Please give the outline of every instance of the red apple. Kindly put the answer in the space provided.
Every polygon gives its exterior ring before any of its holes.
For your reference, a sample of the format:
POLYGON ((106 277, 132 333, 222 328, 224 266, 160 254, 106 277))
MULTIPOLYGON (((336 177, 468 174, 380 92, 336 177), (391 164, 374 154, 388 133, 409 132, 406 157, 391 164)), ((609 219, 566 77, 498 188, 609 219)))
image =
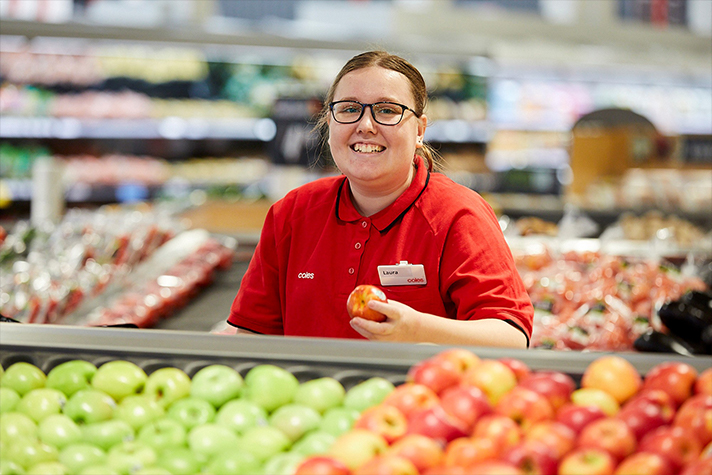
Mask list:
POLYGON ((390 405, 398 408, 405 417, 409 417, 411 413, 415 411, 429 408, 439 403, 438 395, 431 389, 424 385, 416 383, 405 383, 398 386, 390 393, 386 397, 381 404, 386 405, 390 405))
POLYGON ((658 454, 650 452, 637 452, 622 460, 616 468, 615 475, 674 475, 672 466, 666 458, 658 454))
POLYGON ((648 433, 661 426, 671 424, 675 414, 675 409, 674 404, 671 398, 666 392, 659 390, 647 390, 634 397, 626 403, 617 416, 617 417, 625 422, 632 430, 638 440, 648 433))
POLYGON ((462 375, 461 381, 463 385, 478 387, 483 391, 492 405, 496 405, 500 398, 516 386, 517 380, 514 372, 509 367, 497 360, 483 360, 478 364, 462 375))
POLYGON ((393 443, 386 453, 399 456, 410 460, 415 466, 419 472, 423 472, 428 469, 438 466, 443 462, 444 454, 444 450, 442 446, 433 439, 425 435, 419 434, 408 434, 393 443))
POLYGON ((390 454, 384 454, 373 458, 359 467, 354 471, 354 475, 419 475, 418 471, 411 461, 405 458, 390 454))
POLYGON ((577 440, 578 447, 593 447, 602 449, 608 451, 617 462, 631 454, 635 451, 637 444, 637 440, 635 435, 629 426, 623 421, 617 418, 607 417, 595 421, 587 425, 580 434, 577 440))
POLYGON ((476 354, 469 350, 462 348, 452 348, 439 352, 432 358, 437 359, 445 359, 454 363, 461 375, 462 374, 477 365, 481 360, 476 354))
POLYGON ((613 396, 620 405, 638 392, 642 384, 642 379, 636 368, 627 360, 620 356, 614 355, 609 355, 598 358, 588 365, 584 372, 581 382, 581 387, 586 388, 595 388, 603 390, 607 392, 613 396))
POLYGON ((449 387, 456 385, 460 380, 461 374, 459 368, 455 363, 448 359, 442 358, 438 359, 433 357, 421 361, 412 366, 409 370, 406 376, 406 381, 423 385, 429 388, 434 392, 438 394, 449 387))
POLYGON ((526 441, 538 442, 548 446, 552 449, 557 460, 558 460, 575 447, 577 435, 569 426, 557 421, 548 420, 536 423, 527 431, 524 437, 526 441))
POLYGON ((643 389, 660 389, 667 392, 672 398, 677 408, 687 399, 691 396, 697 377, 697 372, 690 364, 679 362, 664 362, 655 366, 646 374, 643 384, 643 389))
POLYGON ((639 451, 644 451, 657 453, 665 457, 672 463, 673 467, 676 471, 688 463, 698 458, 702 450, 702 446, 696 437, 691 437, 689 432, 684 427, 662 426, 643 437, 639 445, 639 451))
POLYGON ((497 448, 491 440, 480 437, 462 437, 452 441, 445 447, 444 464, 447 467, 469 467, 479 462, 496 458, 498 454, 497 448))
POLYGON ((692 397, 682 404, 675 415, 674 424, 676 426, 682 427, 691 432, 695 435, 703 446, 712 442, 712 395, 699 394, 692 397))
POLYGON ((556 415, 556 421, 560 422, 569 427, 577 434, 581 432, 581 429, 593 421, 607 416, 600 407, 594 406, 582 406, 571 403, 568 403, 560 408, 556 415))
POLYGON ((706 458, 694 461, 685 466, 680 473, 680 475, 709 475, 712 471, 712 458, 706 458))
POLYGON ((384 292, 376 286, 367 284, 362 284, 353 289, 348 298, 347 303, 347 311, 350 318, 359 317, 378 322, 384 322, 387 317, 383 314, 369 308, 367 304, 371 300, 376 300, 382 302, 387 302, 387 298, 384 292))
POLYGON ((558 464, 558 459, 553 450, 545 444, 537 441, 526 440, 506 450, 501 456, 500 459, 517 467, 523 472, 528 475, 556 475, 558 464))
POLYGON ((571 452, 564 457, 559 464, 558 475, 609 475, 613 473, 615 466, 615 462, 612 456, 606 451, 601 449, 580 447, 571 452))
POLYGON ((700 373, 695 383, 694 388, 694 394, 703 394, 712 395, 712 368, 708 368, 700 373))
POLYGON ((389 444, 401 437, 406 433, 407 425, 407 418, 394 406, 380 404, 366 409, 356 421, 354 424, 354 428, 366 429, 381 435, 389 444))
POLYGON ((471 467, 466 471, 466 475, 524 475, 524 473, 518 468, 506 462, 497 460, 487 460, 471 467))
POLYGON ((510 418, 504 415, 498 414, 491 414, 482 417, 475 425, 472 434, 473 437, 480 437, 492 440, 500 453, 521 441, 524 435, 520 426, 510 418))
POLYGON ((408 423, 407 434, 419 434, 428 436, 432 438, 443 445, 457 438, 466 436, 468 432, 466 426, 460 421, 447 413, 440 405, 438 405, 419 411, 413 412, 408 419, 408 423))
POLYGON ((506 415, 519 424, 525 433, 534 423, 546 420, 553 420, 555 414, 554 410, 546 397, 532 390, 518 386, 502 396, 495 408, 495 412, 499 414, 506 415))
POLYGON ((522 381, 531 374, 531 370, 528 365, 521 360, 514 358, 504 357, 499 359, 499 361, 507 366, 515 375, 518 382, 522 381))
POLYGON ((332 457, 324 456, 314 456, 306 459, 299 465, 293 475, 351 475, 350 469, 342 462, 332 457))
POLYGON ((540 371, 531 374, 520 382, 519 386, 530 389, 546 397, 554 410, 557 410, 570 400, 572 392, 577 388, 573 378, 561 372, 555 371, 540 371))
POLYGON ((470 431, 479 418, 492 412, 492 408, 485 394, 478 388, 470 386, 457 385, 444 390, 440 399, 443 409, 451 415, 463 422, 470 431))

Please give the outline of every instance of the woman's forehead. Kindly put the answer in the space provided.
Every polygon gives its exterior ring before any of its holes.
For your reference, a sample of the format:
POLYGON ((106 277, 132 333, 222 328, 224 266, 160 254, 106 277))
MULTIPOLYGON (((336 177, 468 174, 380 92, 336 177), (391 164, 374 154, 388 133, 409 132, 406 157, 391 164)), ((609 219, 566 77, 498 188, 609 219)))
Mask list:
POLYGON ((410 83, 406 76, 399 72, 377 66, 371 66, 350 72, 343 76, 335 89, 334 100, 362 99, 370 101, 393 100, 403 101, 412 97, 410 83))

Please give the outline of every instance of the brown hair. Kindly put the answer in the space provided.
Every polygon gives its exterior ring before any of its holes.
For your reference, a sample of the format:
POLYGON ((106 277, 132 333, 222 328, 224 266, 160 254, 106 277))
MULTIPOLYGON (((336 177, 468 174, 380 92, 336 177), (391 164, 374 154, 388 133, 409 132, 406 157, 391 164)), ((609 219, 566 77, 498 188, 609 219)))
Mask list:
MULTIPOLYGON (((411 85, 411 91, 415 102, 414 111, 419 118, 423 113, 428 99, 426 85, 421 73, 411 64, 403 58, 384 51, 377 50, 362 53, 353 57, 345 64, 337 75, 329 89, 315 127, 322 135, 324 148, 329 149, 326 145, 328 141, 328 124, 329 104, 333 101, 336 88, 343 77, 348 73, 368 67, 376 66, 395 71, 404 75, 409 81, 411 85)), ((421 148, 416 149, 416 154, 421 156, 427 161, 429 170, 438 169, 438 153, 428 144, 424 142, 421 148)))

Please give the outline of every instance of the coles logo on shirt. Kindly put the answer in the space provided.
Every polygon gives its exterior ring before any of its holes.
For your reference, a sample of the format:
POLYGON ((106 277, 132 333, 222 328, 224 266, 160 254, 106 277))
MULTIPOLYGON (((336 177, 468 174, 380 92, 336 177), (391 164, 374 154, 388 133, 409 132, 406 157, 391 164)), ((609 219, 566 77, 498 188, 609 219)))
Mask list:
POLYGON ((300 279, 314 279, 314 274, 309 272, 301 272, 303 273, 299 273, 297 277, 300 279))

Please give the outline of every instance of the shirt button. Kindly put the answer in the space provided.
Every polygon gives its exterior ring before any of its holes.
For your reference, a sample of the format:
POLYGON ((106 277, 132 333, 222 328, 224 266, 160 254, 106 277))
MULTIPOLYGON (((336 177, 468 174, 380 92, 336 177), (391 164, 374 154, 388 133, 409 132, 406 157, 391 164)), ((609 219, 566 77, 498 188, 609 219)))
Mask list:
POLYGON ((368 225, 367 221, 363 220, 361 224, 363 228, 366 228, 368 225))
POLYGON ((355 249, 360 249, 362 245, 360 244, 362 243, 358 242, 356 243, 355 244, 355 249))
POLYGON ((352 275, 353 274, 355 273, 355 269, 353 268, 349 268, 348 271, 348 273, 352 275))

